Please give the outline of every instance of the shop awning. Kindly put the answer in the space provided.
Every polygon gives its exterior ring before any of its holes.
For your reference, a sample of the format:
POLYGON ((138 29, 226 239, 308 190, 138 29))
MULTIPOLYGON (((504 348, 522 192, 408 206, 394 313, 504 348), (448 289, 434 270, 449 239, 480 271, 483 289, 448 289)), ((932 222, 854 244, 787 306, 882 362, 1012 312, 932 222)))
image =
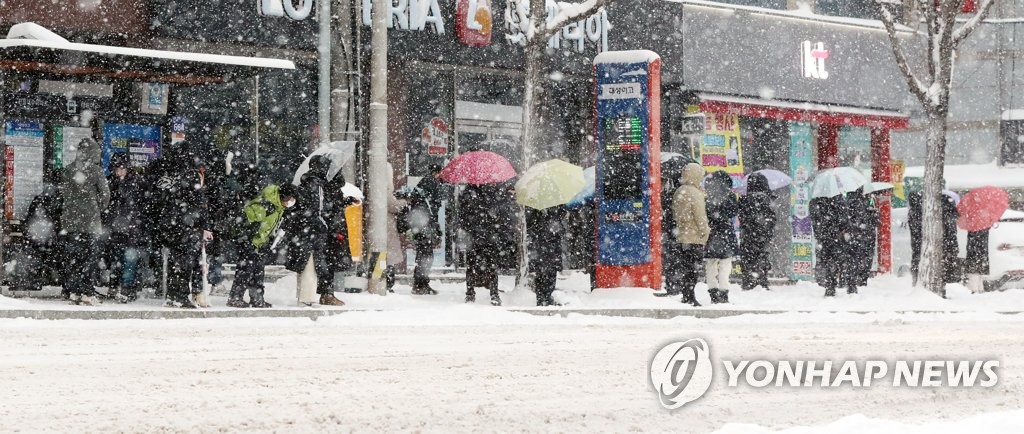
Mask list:
POLYGON ((698 93, 699 105, 702 111, 790 121, 809 122, 864 127, 892 129, 904 129, 908 127, 909 115, 896 111, 822 104, 818 103, 781 101, 738 96, 698 93))
POLYGON ((235 56, 111 46, 71 42, 45 28, 34 23, 22 23, 11 27, 6 39, 0 39, 0 69, 48 74, 56 76, 93 76, 117 79, 186 84, 199 84, 225 81, 225 76, 251 75, 267 69, 287 70, 296 68, 292 61, 281 59, 235 56))

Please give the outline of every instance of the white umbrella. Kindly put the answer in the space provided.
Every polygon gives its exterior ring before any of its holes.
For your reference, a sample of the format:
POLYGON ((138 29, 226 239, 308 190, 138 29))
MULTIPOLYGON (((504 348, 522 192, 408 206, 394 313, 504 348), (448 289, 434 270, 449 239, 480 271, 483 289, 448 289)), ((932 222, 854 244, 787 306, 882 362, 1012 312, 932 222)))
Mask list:
POLYGON ((892 183, 884 182, 871 182, 864 187, 864 193, 871 193, 880 192, 893 189, 894 185, 892 183))
POLYGON ((313 156, 322 155, 327 157, 331 162, 327 175, 328 180, 332 179, 342 168, 354 156, 356 143, 355 141, 335 141, 324 145, 314 151, 306 158, 296 171, 292 181, 294 185, 300 185, 301 176, 309 171, 309 163, 313 156))
POLYGON ((811 198, 828 197, 834 197, 843 194, 855 191, 869 183, 869 181, 861 171, 851 167, 839 167, 837 168, 825 169, 816 173, 812 181, 811 198))

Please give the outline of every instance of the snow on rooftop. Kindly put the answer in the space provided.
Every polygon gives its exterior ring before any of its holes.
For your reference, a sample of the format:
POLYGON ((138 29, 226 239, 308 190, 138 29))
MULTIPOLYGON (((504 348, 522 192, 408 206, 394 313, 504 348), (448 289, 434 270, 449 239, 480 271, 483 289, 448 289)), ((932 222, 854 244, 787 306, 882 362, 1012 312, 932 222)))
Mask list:
MULTIPOLYGON (((816 14, 806 8, 794 10, 784 10, 752 6, 740 5, 704 0, 663 0, 665 1, 680 4, 738 11, 743 11, 768 15, 816 21, 829 24, 837 24, 876 29, 884 31, 885 29, 881 21, 868 19, 822 15, 816 14)), ((902 25, 897 25, 896 30, 906 32, 913 32, 914 30, 902 25)))
POLYGON ((1001 120, 1024 120, 1024 109, 1010 109, 1012 110, 1007 110, 1002 113, 1001 120))
MULTIPOLYGON (((964 190, 989 185, 1004 188, 1024 188, 1024 167, 1003 167, 994 162, 986 164, 954 165, 947 165, 943 173, 946 180, 946 188, 954 190, 964 190)), ((904 177, 924 177, 924 166, 913 166, 906 169, 904 177)))
POLYGON ((661 58, 658 54, 649 50, 629 50, 625 51, 609 51, 603 52, 597 55, 594 60, 594 64, 603 63, 636 63, 651 62, 661 58))
POLYGON ((0 49, 7 48, 28 47, 85 52, 100 54, 174 60, 178 61, 233 65, 260 68, 285 69, 296 69, 292 61, 281 59, 220 55, 203 53, 170 51, 88 44, 70 42, 44 27, 34 23, 28 22, 14 25, 9 32, 6 39, 0 39, 0 49))

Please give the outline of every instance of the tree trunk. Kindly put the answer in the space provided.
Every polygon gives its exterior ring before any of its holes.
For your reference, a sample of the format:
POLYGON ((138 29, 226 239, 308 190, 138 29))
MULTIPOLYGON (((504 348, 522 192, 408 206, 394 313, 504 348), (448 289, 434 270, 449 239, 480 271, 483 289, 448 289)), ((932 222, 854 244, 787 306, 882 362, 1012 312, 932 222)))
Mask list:
POLYGON ((931 108, 928 113, 927 142, 923 194, 922 248, 919 269, 918 285, 939 294, 944 293, 945 280, 944 253, 943 212, 941 204, 941 192, 944 186, 944 170, 948 108, 931 108))
MULTIPOLYGON (((524 98, 524 107, 522 123, 522 163, 521 172, 533 165, 537 147, 540 143, 541 130, 538 126, 543 124, 542 108, 545 76, 544 71, 544 52, 547 42, 545 38, 536 38, 528 42, 525 48, 526 62, 524 98)), ((529 261, 528 250, 528 241, 525 212, 525 207, 520 206, 518 217, 518 235, 519 247, 517 287, 528 287, 529 283, 527 278, 529 261)))

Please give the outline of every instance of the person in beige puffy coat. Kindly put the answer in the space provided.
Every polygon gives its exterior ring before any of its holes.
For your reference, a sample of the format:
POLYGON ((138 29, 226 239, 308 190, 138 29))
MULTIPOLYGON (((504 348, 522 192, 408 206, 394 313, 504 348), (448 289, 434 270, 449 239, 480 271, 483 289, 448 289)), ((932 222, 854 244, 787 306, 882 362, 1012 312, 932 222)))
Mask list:
POLYGON ((699 273, 704 254, 704 247, 708 240, 710 232, 705 203, 706 197, 700 185, 706 172, 700 164, 690 163, 683 168, 681 179, 681 186, 673 193, 672 210, 676 226, 673 234, 675 242, 666 247, 666 259, 670 264, 669 271, 666 277, 667 291, 671 293, 681 293, 683 303, 699 306, 694 293, 695 286, 699 279, 699 273))

